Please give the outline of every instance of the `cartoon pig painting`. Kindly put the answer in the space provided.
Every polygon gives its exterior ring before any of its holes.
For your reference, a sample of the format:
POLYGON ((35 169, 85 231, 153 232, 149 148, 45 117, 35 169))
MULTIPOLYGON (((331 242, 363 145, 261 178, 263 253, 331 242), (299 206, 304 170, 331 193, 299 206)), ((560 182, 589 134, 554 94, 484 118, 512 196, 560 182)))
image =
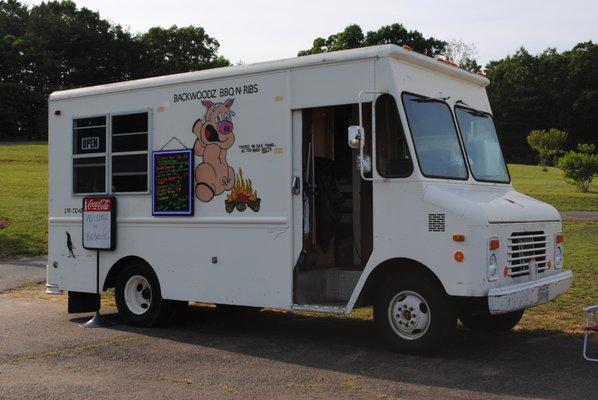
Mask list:
POLYGON ((202 101, 202 105, 206 108, 204 119, 198 119, 193 126, 193 132, 197 137, 194 147, 195 156, 202 156, 203 160, 197 167, 195 171, 196 184, 195 191, 196 197, 203 202, 209 202, 216 196, 232 189, 235 182, 235 173, 233 168, 228 165, 227 158, 227 151, 235 142, 232 118, 235 114, 231 109, 235 99, 228 99, 221 103, 214 103, 208 100, 202 101))

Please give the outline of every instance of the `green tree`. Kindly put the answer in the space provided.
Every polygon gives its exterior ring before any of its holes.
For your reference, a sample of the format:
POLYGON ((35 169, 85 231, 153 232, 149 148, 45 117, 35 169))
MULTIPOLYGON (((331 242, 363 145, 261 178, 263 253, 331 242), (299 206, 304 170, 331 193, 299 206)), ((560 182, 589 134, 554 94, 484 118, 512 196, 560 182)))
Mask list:
POLYGON ((592 42, 585 42, 574 46, 571 50, 560 52, 550 48, 537 55, 532 55, 523 48, 501 60, 493 61, 486 65, 485 73, 491 82, 487 89, 501 141, 508 161, 532 162, 531 152, 526 151, 525 138, 532 129, 545 129, 556 128, 569 133, 565 147, 573 148, 580 143, 598 143, 598 137, 594 134, 598 129, 598 45, 592 42))
POLYGON ((578 146, 578 150, 580 153, 587 154, 594 154, 596 151, 596 146, 593 144, 579 144, 578 146))
POLYGON ((401 23, 394 23, 394 24, 383 26, 376 31, 369 31, 366 36, 365 42, 365 46, 381 45, 382 44, 409 45, 416 51, 432 57, 442 54, 444 52, 447 42, 432 37, 426 38, 423 34, 416 30, 407 30, 401 23))
POLYGON ((567 137, 567 133, 554 129, 548 130, 535 130, 530 132, 527 138, 528 144, 539 153, 540 164, 545 172, 546 170, 546 165, 550 165, 554 164, 555 158, 563 152, 562 147, 567 137))
POLYGON ((147 76, 152 76, 184 72, 231 65, 229 61, 217 55, 219 44, 217 40, 207 35, 202 27, 178 27, 174 25, 166 29, 159 27, 152 28, 146 33, 139 36, 138 40, 142 47, 142 61, 147 67, 143 73, 147 76))
POLYGON ((598 172, 598 155, 594 154, 595 148, 593 145, 581 144, 577 148, 581 151, 579 152, 570 151, 558 160, 558 167, 564 171, 565 178, 567 182, 576 185, 581 192, 588 192, 593 178, 598 172))
POLYGON ((218 42, 206 34, 201 27, 168 28, 152 28, 146 34, 133 35, 121 27, 101 18, 99 14, 86 8, 78 8, 72 0, 44 2, 31 8, 15 0, 0 0, 0 102, 4 109, 0 116, 0 141, 12 138, 29 139, 45 137, 47 130, 47 98, 52 91, 147 77, 157 75, 190 71, 227 65, 228 61, 217 54, 218 42))
POLYGON ((435 56, 443 53, 447 42, 432 37, 426 38, 419 32, 414 30, 408 31, 402 24, 396 23, 391 25, 383 26, 376 31, 369 31, 365 36, 360 26, 353 24, 348 26, 341 32, 331 35, 327 38, 318 37, 314 40, 311 48, 306 50, 299 51, 298 55, 301 56, 362 47, 369 46, 386 44, 407 45, 411 46, 414 50, 429 56, 435 56))
POLYGON ((482 67, 482 66, 477 63, 476 59, 472 58, 465 58, 459 63, 460 67, 470 72, 474 72, 475 73, 481 71, 482 67))

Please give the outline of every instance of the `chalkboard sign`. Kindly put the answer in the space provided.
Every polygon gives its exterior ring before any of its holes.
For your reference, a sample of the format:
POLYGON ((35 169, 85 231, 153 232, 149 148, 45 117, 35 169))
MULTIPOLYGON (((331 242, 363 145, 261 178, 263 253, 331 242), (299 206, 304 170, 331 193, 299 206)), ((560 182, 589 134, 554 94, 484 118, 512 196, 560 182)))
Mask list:
POLYGON ((172 150, 168 151, 159 151, 153 153, 152 213, 154 216, 177 215, 193 215, 194 211, 193 190, 192 191, 193 179, 193 168, 194 158, 192 150, 172 150))
POLYGON ((116 199, 111 196, 98 197, 94 196, 83 198, 82 219, 82 244, 85 249, 112 250, 115 248, 116 240, 116 199))

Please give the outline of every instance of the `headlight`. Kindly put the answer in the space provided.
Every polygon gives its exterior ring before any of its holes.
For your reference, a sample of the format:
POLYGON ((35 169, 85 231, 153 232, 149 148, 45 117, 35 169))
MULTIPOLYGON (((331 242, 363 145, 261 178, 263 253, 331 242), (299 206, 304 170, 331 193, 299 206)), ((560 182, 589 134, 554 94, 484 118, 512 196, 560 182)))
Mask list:
POLYGON ((560 245, 556 245, 555 248, 555 258, 554 256, 555 262, 555 268, 561 268, 563 264, 563 251, 561 246, 560 245))
POLYGON ((496 280, 498 276, 498 268, 496 255, 493 253, 489 255, 488 262, 488 280, 493 281, 491 280, 496 280))

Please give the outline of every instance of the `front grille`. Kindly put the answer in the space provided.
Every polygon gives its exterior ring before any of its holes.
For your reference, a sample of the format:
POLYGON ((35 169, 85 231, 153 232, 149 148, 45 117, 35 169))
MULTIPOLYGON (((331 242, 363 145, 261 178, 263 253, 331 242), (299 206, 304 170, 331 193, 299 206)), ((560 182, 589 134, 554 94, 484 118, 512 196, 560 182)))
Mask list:
POLYGON ((511 234, 508 240, 508 275, 511 277, 525 276, 530 274, 529 265, 533 259, 536 263, 538 273, 545 271, 548 267, 546 254, 547 250, 547 237, 544 231, 535 231, 531 232, 515 232, 511 234))

